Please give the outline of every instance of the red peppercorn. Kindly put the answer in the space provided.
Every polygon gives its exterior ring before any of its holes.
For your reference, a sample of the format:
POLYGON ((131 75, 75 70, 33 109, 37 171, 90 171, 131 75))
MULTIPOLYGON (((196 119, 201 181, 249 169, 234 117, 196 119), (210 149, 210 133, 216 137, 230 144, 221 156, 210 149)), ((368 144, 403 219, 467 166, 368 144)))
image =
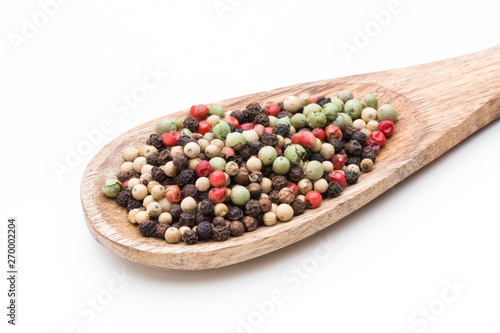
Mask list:
POLYGON ((311 103, 315 104, 317 101, 317 97, 314 97, 311 101, 311 103))
POLYGON ((344 175, 342 172, 335 170, 329 174, 329 181, 330 183, 335 182, 339 184, 342 187, 346 185, 346 180, 344 175))
POLYGON ((209 194, 209 199, 215 204, 221 203, 227 199, 228 195, 228 193, 227 188, 223 187, 218 187, 210 189, 209 194))
POLYGON ((172 186, 168 186, 165 191, 165 195, 168 201, 173 202, 179 202, 181 198, 181 191, 179 187, 180 186, 174 185, 170 185, 172 186))
POLYGON ((335 170, 339 170, 343 168, 345 164, 346 160, 344 155, 340 154, 336 154, 332 156, 331 161, 333 165, 335 170))
POLYGON ((255 125, 252 123, 247 123, 240 125, 240 129, 244 130, 244 131, 253 129, 255 125))
POLYGON ((237 119, 234 117, 231 116, 221 119, 225 122, 231 125, 235 128, 239 128, 239 123, 237 119))
POLYGON ((329 141, 335 139, 341 139, 342 137, 342 133, 341 129, 337 126, 333 124, 331 124, 325 128, 325 134, 329 141))
POLYGON ((203 160, 199 162, 199 163, 196 167, 195 172, 198 177, 207 177, 212 171, 211 165, 210 165, 209 161, 203 160))
POLYGON ((233 148, 225 146, 222 150, 223 157, 226 159, 232 156, 234 156, 235 153, 233 148))
POLYGON ((316 137, 322 141, 324 141, 326 136, 325 131, 323 129, 319 128, 315 128, 312 132, 316 137))
POLYGON ((217 187, 222 186, 226 180, 225 173, 219 170, 214 170, 210 175, 209 179, 212 186, 217 187))
POLYGON ((293 133, 291 140, 291 144, 297 144, 301 145, 302 143, 301 137, 303 132, 298 132, 294 134, 293 133))
POLYGON ((276 150, 278 156, 282 154, 282 150, 279 146, 275 146, 275 150, 276 150))
POLYGON ((386 139, 384 135, 381 131, 372 131, 369 136, 369 140, 372 140, 378 143, 381 147, 386 143, 386 139))
POLYGON ((126 180, 122 182, 122 185, 124 189, 127 189, 129 180, 126 180))
POLYGON ((373 140, 367 140, 365 144, 364 143, 364 147, 368 147, 371 148, 374 152, 378 154, 380 150, 381 147, 379 143, 373 140))
POLYGON ((265 133, 269 134, 273 134, 273 128, 269 127, 265 127, 265 133))
POLYGON ((297 185, 294 183, 290 183, 286 185, 288 186, 287 187, 291 189, 292 189, 293 193, 294 191, 294 193, 296 197, 299 193, 299 190, 297 185))
POLYGON ((313 133, 308 131, 303 131, 301 137, 301 143, 308 148, 313 148, 316 143, 316 138, 313 133))
POLYGON ((265 111, 264 111, 267 116, 277 116, 277 115, 281 110, 279 106, 274 104, 269 104, 265 109, 265 111))
POLYGON ((382 120, 378 125, 378 130, 382 132, 385 136, 386 138, 389 137, 393 134, 394 130, 394 123, 390 120, 382 120))
POLYGON ((200 121, 206 119, 209 113, 209 110, 207 106, 202 104, 198 105, 193 105, 190 110, 190 112, 191 116, 200 121))
POLYGON ((204 135, 208 132, 210 131, 211 127, 207 121, 205 120, 199 122, 199 125, 197 133, 204 135))
POLYGON ((305 196, 304 202, 307 207, 312 208, 316 208, 320 206, 322 202, 322 197, 320 193, 316 191, 309 191, 305 196))
POLYGON ((176 146, 178 138, 182 135, 180 132, 176 131, 170 131, 167 133, 162 134, 161 138, 163 142, 166 146, 176 146))

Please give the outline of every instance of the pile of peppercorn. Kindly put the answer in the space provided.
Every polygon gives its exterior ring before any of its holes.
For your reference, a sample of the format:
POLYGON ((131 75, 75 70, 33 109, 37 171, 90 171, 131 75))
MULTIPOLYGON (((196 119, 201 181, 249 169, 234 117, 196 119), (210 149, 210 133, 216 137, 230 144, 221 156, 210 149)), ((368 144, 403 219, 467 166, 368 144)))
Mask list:
POLYGON ((170 243, 184 242, 189 245, 201 240, 223 241, 250 232, 263 225, 272 226, 279 221, 286 222, 310 208, 319 208, 323 198, 339 196, 344 186, 356 184, 360 175, 371 170, 381 147, 393 133, 397 112, 390 104, 378 106, 377 98, 369 93, 360 100, 355 99, 350 91, 344 89, 334 98, 318 97, 313 99, 306 92, 298 97, 292 96, 277 104, 269 103, 263 107, 258 103, 251 103, 243 110, 226 111, 220 104, 192 106, 189 116, 176 119, 164 118, 157 123, 156 130, 140 148, 128 147, 123 152, 124 161, 115 179, 107 179, 102 189, 103 193, 127 209, 129 222, 138 225, 142 236, 163 238, 170 243))

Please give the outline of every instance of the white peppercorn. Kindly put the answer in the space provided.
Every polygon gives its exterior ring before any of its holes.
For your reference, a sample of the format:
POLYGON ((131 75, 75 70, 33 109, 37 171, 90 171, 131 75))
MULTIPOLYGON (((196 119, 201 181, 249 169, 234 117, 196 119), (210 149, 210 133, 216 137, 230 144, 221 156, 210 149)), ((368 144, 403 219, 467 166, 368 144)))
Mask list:
POLYGON ((150 173, 151 175, 153 166, 148 164, 147 164, 143 166, 141 170, 141 174, 150 173))
POLYGON ((228 211, 228 206, 223 203, 217 203, 214 208, 214 212, 215 216, 219 216, 223 217, 227 215, 228 211))
POLYGON ((201 139, 197 141, 198 145, 200 146, 200 150, 203 151, 205 151, 206 148, 209 144, 208 140, 204 139, 201 139))
POLYGON ((302 106, 306 106, 311 103, 312 99, 310 94, 308 93, 302 93, 298 98, 300 101, 302 105, 302 106))
POLYGON ((195 186, 198 191, 204 192, 209 190, 210 188, 210 182, 208 178, 206 177, 201 177, 196 180, 195 186))
POLYGON ((120 171, 125 172, 123 173, 128 173, 134 171, 134 164, 131 162, 124 162, 120 167, 120 171))
POLYGON ((181 233, 181 236, 184 235, 185 232, 189 230, 191 230, 191 228, 185 225, 179 228, 179 232, 181 233))
POLYGON ((132 188, 136 185, 140 183, 140 182, 139 178, 134 178, 136 177, 129 179, 128 184, 128 189, 132 190, 132 188))
POLYGON ((272 226, 276 224, 277 222, 277 217, 275 213, 273 212, 268 212, 263 215, 263 220, 264 224, 268 226, 272 226))
POLYGON ((378 121, 374 120, 372 120, 367 123, 367 127, 366 128, 371 131, 377 131, 378 129, 378 121))
POLYGON ((321 150, 320 148, 320 153, 324 160, 329 160, 335 154, 335 150, 334 146, 329 143, 322 143, 321 150))
POLYGON ((153 198, 153 196, 151 195, 149 195, 144 198, 142 203, 144 207, 147 207, 150 203, 155 202, 157 201, 153 198))
POLYGON ((151 192, 151 196, 152 195, 154 199, 159 200, 165 197, 165 190, 164 186, 160 185, 156 185, 152 188, 151 192))
POLYGON ((194 159, 190 159, 188 163, 188 169, 190 169, 194 171, 199 163, 201 162, 201 159, 199 158, 192 158, 194 159))
POLYGON ((181 202, 181 209, 185 212, 191 212, 191 213, 195 211, 197 207, 197 203, 195 199, 191 197, 185 197, 181 202))
POLYGON ((314 146, 311 149, 311 151, 315 152, 319 152, 321 150, 322 146, 322 141, 320 139, 316 138, 316 142, 314 146))
POLYGON ((367 108, 364 108, 361 114, 361 118, 365 123, 369 123, 370 121, 378 119, 377 118, 377 110, 374 110, 376 109, 369 107, 365 107, 367 108))
POLYGON ((218 147, 220 151, 221 150, 225 147, 225 142, 220 139, 215 139, 210 142, 210 145, 214 145, 218 147))
POLYGON ((333 171, 334 169, 333 163, 329 161, 324 161, 323 163, 322 161, 324 173, 329 173, 333 171))
POLYGON ((130 223, 135 224, 137 223, 136 216, 140 209, 136 208, 129 211, 128 215, 128 219, 130 223))
POLYGON ((162 209, 158 202, 153 202, 146 206, 147 211, 149 214, 149 216, 154 218, 159 216, 162 212, 162 209))
POLYGON ((216 145, 211 144, 207 146, 205 150, 205 155, 210 159, 219 156, 220 152, 221 152, 221 148, 220 148, 216 145))
POLYGON ((262 162, 259 158, 255 157, 250 157, 246 163, 246 165, 247 169, 251 172, 256 171, 260 171, 262 168, 262 162))
POLYGON ((300 110, 303 106, 300 99, 295 96, 289 96, 284 100, 283 105, 284 109, 289 112, 294 113, 295 113, 300 110))
POLYGON ((236 162, 232 161, 231 161, 227 163, 225 167, 225 171, 228 175, 232 176, 236 176, 238 174, 239 168, 238 164, 236 162))
POLYGON ((265 177, 261 180, 260 185, 263 193, 269 193, 272 191, 273 187, 271 179, 265 177))
POLYGON ((275 123, 277 119, 275 116, 268 116, 269 120, 269 127, 274 127, 275 125, 275 123))
POLYGON ((299 190, 300 194, 304 194, 304 195, 313 190, 313 184, 310 179, 304 178, 299 181, 297 185, 299 190))
POLYGON ((142 184, 139 184, 135 186, 134 187, 132 190, 132 195, 135 199, 140 200, 142 200, 148 195, 148 191, 146 186, 142 184))
POLYGON ((128 148, 124 149, 122 153, 123 157, 126 161, 133 162, 139 155, 139 151, 137 148, 131 147, 126 147, 128 148))
POLYGON ((291 220, 294 214, 294 212, 291 206, 287 204, 281 204, 277 207, 276 214, 277 218, 281 221, 285 221, 284 222, 291 220))
POLYGON ((173 161, 168 161, 163 168, 163 170, 168 177, 175 177, 180 171, 173 163, 173 161))
POLYGON ((365 159, 363 159, 360 164, 361 170, 364 172, 368 172, 372 170, 373 168, 373 161, 371 159, 367 158, 365 159))
POLYGON ((178 243, 181 239, 182 236, 180 230, 174 227, 169 227, 165 232, 165 239, 168 243, 172 243, 173 244, 178 243))
POLYGON ((158 222, 163 223, 168 223, 168 224, 172 223, 173 218, 171 217, 173 216, 169 214, 171 213, 168 213, 164 212, 166 213, 161 213, 159 217, 158 215, 158 222))
POLYGON ((305 202, 305 195, 299 195, 295 198, 304 202, 305 202))
POLYGON ((142 174, 139 179, 141 184, 146 185, 150 182, 153 181, 152 175, 148 173, 144 173, 146 174, 142 174))
POLYGON ((184 147, 184 154, 189 158, 195 158, 200 154, 201 150, 200 146, 195 142, 188 142, 184 147))
POLYGON ((270 211, 276 214, 278 206, 277 204, 273 203, 272 204, 271 209, 270 211))
POLYGON ((162 208, 162 211, 165 212, 169 212, 172 205, 172 204, 167 198, 163 198, 159 200, 158 201, 158 202, 162 208))
POLYGON ((172 159, 178 154, 183 154, 184 152, 184 148, 181 146, 175 146, 171 148, 170 155, 172 159))
POLYGON ((139 155, 142 156, 147 157, 153 153, 155 153, 158 151, 156 147, 148 145, 142 145, 139 149, 139 155))
POLYGON ((209 124, 212 129, 217 122, 218 121, 222 119, 218 116, 216 115, 212 115, 207 118, 208 125, 209 124))
POLYGON ((358 174, 360 173, 360 168, 355 164, 351 164, 346 167, 346 171, 344 172, 353 171, 358 174))
POLYGON ((358 129, 359 130, 366 128, 366 122, 364 120, 360 119, 356 119, 353 123, 352 126, 358 129))
POLYGON ((141 210, 135 214, 135 219, 138 224, 145 221, 149 220, 150 218, 148 211, 143 211, 141 210))
POLYGON ((372 131, 366 128, 362 129, 359 131, 361 132, 367 136, 368 137, 369 137, 372 131))
POLYGON ((249 145, 258 141, 259 141, 259 137, 256 131, 252 129, 253 130, 249 130, 243 131, 243 133, 242 134, 246 141, 246 144, 249 145))
POLYGON ((328 182, 323 178, 319 179, 314 182, 314 190, 320 193, 323 193, 327 191, 328 187, 328 182))
POLYGON ((158 185, 162 185, 157 181, 151 180, 153 181, 149 181, 147 185, 148 191, 151 195, 152 193, 152 189, 153 191, 154 186, 158 185))
POLYGON ((141 156, 140 156, 136 158, 133 163, 134 165, 134 170, 137 172, 141 172, 143 166, 147 164, 147 161, 145 157, 141 156))

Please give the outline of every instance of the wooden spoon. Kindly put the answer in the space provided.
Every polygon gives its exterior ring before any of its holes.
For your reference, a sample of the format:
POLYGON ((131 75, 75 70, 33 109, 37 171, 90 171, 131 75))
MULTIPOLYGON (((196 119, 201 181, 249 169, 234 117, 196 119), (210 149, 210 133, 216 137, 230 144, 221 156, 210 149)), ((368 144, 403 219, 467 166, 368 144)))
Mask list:
MULTIPOLYGON (((81 199, 88 227, 92 235, 100 244, 124 258, 159 269, 176 270, 201 270, 221 267, 245 261, 279 249, 301 240, 331 225, 362 206, 436 158, 479 129, 500 116, 500 46, 472 54, 427 64, 393 70, 302 84, 230 99, 219 102, 227 109, 243 109, 251 102, 282 101, 285 97, 306 92, 314 96, 335 96, 341 89, 350 89, 358 99, 368 93, 374 93, 378 98, 380 104, 390 103, 397 109, 399 114, 395 132, 377 158, 373 171, 362 175, 356 185, 347 187, 338 198, 325 200, 321 206, 289 221, 270 227, 261 227, 240 237, 233 237, 223 242, 201 242, 195 245, 169 244, 164 240, 142 237, 136 226, 128 222, 126 210, 100 192, 106 178, 114 178, 122 162, 121 150, 129 146, 140 147, 155 130, 156 119, 148 122, 126 132, 107 145, 91 160, 84 173, 81 185, 81 199)), ((185 110, 169 115, 174 118, 187 115, 189 111, 185 110)))

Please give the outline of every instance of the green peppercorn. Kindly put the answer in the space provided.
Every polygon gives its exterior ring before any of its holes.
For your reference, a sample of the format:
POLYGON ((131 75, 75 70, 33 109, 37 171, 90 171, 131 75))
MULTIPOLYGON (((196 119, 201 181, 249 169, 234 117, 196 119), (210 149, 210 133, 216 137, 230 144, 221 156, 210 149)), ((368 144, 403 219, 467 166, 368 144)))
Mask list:
POLYGON ((357 100, 353 99, 346 101, 344 108, 344 112, 349 115, 352 119, 358 119, 361 115, 362 110, 363 112, 363 106, 361 102, 357 100))
POLYGON ((294 128, 298 129, 302 128, 306 126, 307 118, 304 114, 300 113, 296 113, 291 119, 291 124, 294 128))
POLYGON ((312 112, 316 112, 321 111, 322 107, 319 105, 315 103, 312 103, 304 107, 303 113, 306 117, 312 112))
POLYGON ((163 132, 176 131, 177 129, 177 127, 171 119, 167 117, 168 118, 164 118, 157 122, 156 127, 156 131, 159 132, 163 132))
POLYGON ((363 100, 362 101, 364 107, 370 107, 376 109, 377 109, 378 105, 378 101, 375 95, 371 94, 366 94, 363 100))
MULTIPOLYGON (((333 121, 337 118, 339 111, 340 113, 343 109, 343 103, 339 108, 339 104, 333 103, 327 103, 322 107, 322 112, 326 115, 328 123, 333 121)), ((337 100, 341 102, 338 98, 337 100)))
POLYGON ((377 112, 377 118, 379 122, 383 120, 390 120, 394 123, 397 117, 397 112, 395 108, 391 105, 389 104, 385 104, 380 107, 377 112))
POLYGON ((246 187, 239 185, 237 185, 231 189, 231 193, 230 197, 232 202, 233 203, 238 206, 244 206, 249 200, 250 202, 250 192, 246 187))
POLYGON ((102 188, 102 192, 107 196, 111 198, 114 198, 122 191, 123 187, 121 182, 117 179, 107 179, 105 182, 104 186, 102 188))
POLYGON ((223 158, 219 157, 214 157, 209 160, 210 165, 213 171, 214 170, 219 170, 223 171, 225 170, 226 162, 223 158))
POLYGON ((271 165, 277 157, 277 153, 275 148, 270 146, 266 146, 262 148, 258 151, 258 156, 264 166, 271 165))
POLYGON ((208 141, 210 143, 213 139, 214 141, 215 137, 214 133, 210 132, 208 132, 204 135, 204 139, 208 141))
POLYGON ((345 103, 349 100, 354 98, 352 92, 348 90, 343 90, 341 91, 340 91, 337 97, 344 103, 345 103))
POLYGON ((313 111, 308 113, 307 118, 307 122, 309 127, 314 128, 320 128, 325 127, 325 126, 327 122, 327 117, 325 113, 320 110, 318 111, 313 111))
POLYGON ((179 132, 184 135, 188 135, 188 136, 192 134, 192 131, 186 128, 184 128, 179 132))
POLYGON ((284 156, 289 160, 292 165, 296 165, 300 163, 300 161, 304 159, 306 155, 306 150, 300 145, 295 144, 291 144, 285 149, 284 156))
POLYGON ((183 128, 184 128, 184 121, 186 117, 180 117, 175 120, 175 124, 177 128, 177 130, 179 130, 183 128))
POLYGON ((285 117, 279 118, 275 120, 274 126, 278 125, 279 124, 283 124, 290 128, 291 124, 290 118, 286 116, 285 117))
POLYGON ((237 151, 241 150, 242 147, 246 144, 246 140, 242 133, 234 132, 235 133, 231 133, 227 134, 226 141, 225 140, 226 146, 227 146, 232 148, 237 151))
POLYGON ((352 120, 349 115, 348 115, 345 113, 339 113, 337 117, 332 123, 335 125, 336 125, 342 130, 350 126, 352 126, 352 120))
POLYGON ((220 117, 220 118, 224 118, 225 116, 225 110, 223 106, 219 104, 211 104, 209 108, 209 114, 212 115, 216 115, 220 117))
POLYGON ((323 166, 321 162, 314 160, 308 162, 304 170, 307 178, 314 181, 320 179, 323 175, 324 171, 323 170, 323 166))
POLYGON ((231 131, 229 126, 230 125, 223 121, 217 121, 217 122, 213 128, 213 132, 216 138, 221 139, 225 139, 227 136, 231 131))
POLYGON ((290 169, 291 165, 290 166, 290 161, 286 158, 282 156, 280 156, 276 158, 273 163, 273 170, 276 174, 283 175, 287 174, 290 169))

